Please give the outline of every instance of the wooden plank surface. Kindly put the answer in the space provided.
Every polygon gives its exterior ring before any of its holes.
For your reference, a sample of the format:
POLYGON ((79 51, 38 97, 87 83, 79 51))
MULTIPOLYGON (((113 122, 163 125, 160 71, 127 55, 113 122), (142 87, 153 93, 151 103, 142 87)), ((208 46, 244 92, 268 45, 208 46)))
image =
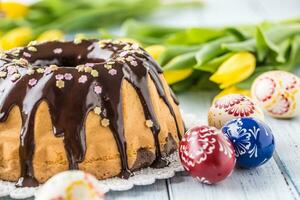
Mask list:
POLYGON ((274 160, 272 160, 262 167, 254 170, 235 170, 231 177, 224 181, 216 185, 212 185, 212 186, 199 183, 198 181, 188 176, 182 174, 175 177, 170 180, 170 185, 171 199, 176 200, 186 199, 193 200, 197 200, 202 199, 206 200, 215 199, 222 199, 226 200, 229 199, 233 200, 250 199, 262 200, 269 199, 275 200, 292 199, 296 199, 296 196, 292 193, 281 175, 279 170, 274 160))
POLYGON ((118 192, 109 192, 105 197, 106 200, 116 200, 114 199, 123 200, 137 200, 141 199, 146 200, 167 200, 169 199, 167 185, 165 180, 159 180, 154 184, 146 186, 136 186, 132 189, 128 191, 118 192))
POLYGON ((295 187, 295 191, 300 197, 300 121, 299 117, 292 120, 278 120, 269 118, 267 119, 268 123, 271 127, 274 133, 276 141, 276 152, 274 158, 277 164, 285 177, 289 182, 289 183, 295 187))

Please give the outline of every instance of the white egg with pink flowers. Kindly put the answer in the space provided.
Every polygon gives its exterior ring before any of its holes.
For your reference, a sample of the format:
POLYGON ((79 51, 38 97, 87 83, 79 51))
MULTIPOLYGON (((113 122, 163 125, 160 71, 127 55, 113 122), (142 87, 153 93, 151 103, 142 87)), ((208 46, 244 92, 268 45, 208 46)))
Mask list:
POLYGON ((252 97, 263 109, 267 114, 273 117, 278 118, 291 118, 300 114, 300 78, 297 76, 289 72, 276 70, 276 71, 265 72, 256 78, 252 85, 251 89, 251 93, 252 97))

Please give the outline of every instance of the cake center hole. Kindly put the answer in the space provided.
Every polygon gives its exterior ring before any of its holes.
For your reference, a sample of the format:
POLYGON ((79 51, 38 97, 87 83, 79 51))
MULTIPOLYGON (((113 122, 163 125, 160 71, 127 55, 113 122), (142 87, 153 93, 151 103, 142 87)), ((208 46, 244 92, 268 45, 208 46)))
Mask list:
POLYGON ((34 47, 36 49, 33 53, 29 50, 26 50, 24 57, 28 62, 34 66, 39 67, 45 67, 51 65, 56 65, 60 67, 68 67, 72 68, 82 64, 91 63, 95 64, 98 63, 102 63, 106 61, 112 55, 113 51, 101 49, 97 43, 89 41, 84 41, 79 44, 75 44, 72 42, 49 42, 40 44, 34 47))
POLYGON ((38 59, 32 62, 29 62, 34 66, 43 67, 51 65, 56 65, 60 67, 67 67, 72 68, 82 64, 91 63, 101 63, 105 61, 106 60, 100 59, 90 59, 86 58, 80 59, 73 57, 57 57, 59 58, 47 59, 38 59))

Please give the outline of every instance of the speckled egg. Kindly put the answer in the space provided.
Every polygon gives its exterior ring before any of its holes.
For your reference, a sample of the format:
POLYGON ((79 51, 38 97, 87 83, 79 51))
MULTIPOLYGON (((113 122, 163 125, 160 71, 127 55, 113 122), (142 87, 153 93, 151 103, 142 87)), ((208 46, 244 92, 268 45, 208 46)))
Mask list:
POLYGON ((181 141, 179 145, 179 155, 183 166, 188 173, 199 180, 199 181, 207 184, 211 184, 219 182, 223 180, 231 174, 234 168, 236 160, 234 154, 234 150, 229 140, 218 130, 214 127, 207 126, 197 126, 193 128, 186 132, 181 141))
POLYGON ((58 174, 49 179, 37 192, 35 196, 35 200, 61 200, 65 199, 72 200, 80 200, 84 199, 95 200, 104 200, 104 194, 102 191, 97 179, 93 176, 87 173, 81 171, 74 170, 70 171, 66 171, 58 174))
POLYGON ((255 117, 264 120, 264 116, 262 111, 249 97, 239 94, 230 94, 222 97, 216 100, 210 108, 208 112, 208 124, 217 128, 221 128, 224 125, 229 121, 236 118, 243 117, 255 117))
POLYGON ((235 150, 236 160, 236 166, 242 168, 254 168, 259 166, 267 162, 272 156, 275 148, 274 137, 271 130, 269 126, 263 122, 257 119, 249 117, 245 117, 241 118, 235 119, 229 122, 222 128, 222 132, 228 137, 232 144, 235 150))
POLYGON ((254 100, 258 102, 261 107, 265 110, 265 112, 271 116, 278 118, 289 118, 293 117, 297 114, 299 114, 300 108, 300 79, 295 75, 291 73, 283 71, 271 71, 262 74, 256 78, 252 85, 251 90, 251 94, 254 100))

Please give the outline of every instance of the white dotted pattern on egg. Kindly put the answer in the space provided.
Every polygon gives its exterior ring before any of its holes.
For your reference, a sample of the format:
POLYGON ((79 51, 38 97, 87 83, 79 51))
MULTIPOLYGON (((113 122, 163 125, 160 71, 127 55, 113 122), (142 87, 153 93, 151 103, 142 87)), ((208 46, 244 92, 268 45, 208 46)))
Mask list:
POLYGON ((210 126, 213 126, 217 128, 221 128, 224 125, 229 121, 236 118, 243 117, 255 117, 264 120, 264 116, 262 110, 249 98, 243 95, 239 94, 231 94, 224 96, 214 102, 212 106, 210 108, 208 114, 208 122, 210 126))
POLYGON ((270 115, 277 118, 290 118, 295 116, 299 112, 300 108, 300 79, 295 75, 291 73, 283 71, 270 71, 263 74, 256 78, 252 85, 251 92, 253 99, 258 102, 261 107, 270 115))

